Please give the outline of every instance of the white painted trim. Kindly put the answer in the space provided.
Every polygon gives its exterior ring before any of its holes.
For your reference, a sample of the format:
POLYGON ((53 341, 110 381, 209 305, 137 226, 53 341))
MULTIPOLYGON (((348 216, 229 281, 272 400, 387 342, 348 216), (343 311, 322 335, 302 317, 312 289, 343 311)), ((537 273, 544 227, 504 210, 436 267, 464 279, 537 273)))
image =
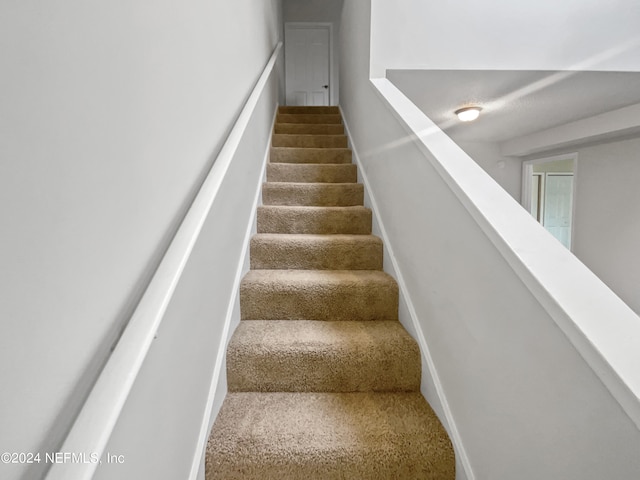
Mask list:
MULTIPOLYGON (((287 40, 287 31, 292 28, 301 29, 327 28, 329 32, 329 43, 328 47, 329 51, 329 65, 328 76, 329 80, 328 99, 328 107, 337 102, 333 95, 334 89, 333 83, 334 69, 334 40, 333 23, 327 22, 285 22, 284 27, 285 43, 287 40)), ((286 57, 285 53, 285 73, 284 77, 285 93, 284 101, 286 106, 287 89, 286 57)))
POLYGON ((576 152, 572 152, 566 154, 544 157, 522 161, 523 168, 522 171, 522 181, 521 204, 525 209, 530 210, 530 190, 531 186, 529 180, 530 176, 533 172, 533 165, 544 163, 573 159, 574 165, 574 177, 577 169, 578 153, 576 152), (526 167, 530 167, 527 171, 526 167), (528 192, 524 191, 528 189, 528 192))
POLYGON ((546 191, 546 179, 545 175, 541 173, 537 173, 539 185, 538 200, 538 207, 539 211, 536 220, 542 224, 544 220, 545 209, 546 205, 545 199, 546 191))
POLYGON ((384 78, 370 79, 375 91, 408 134, 407 141, 414 143, 461 203, 516 274, 562 331, 635 425, 640 428, 640 317, 585 266, 543 229, 531 228, 535 220, 505 192, 495 188, 495 184, 479 166, 390 82, 384 78), (615 319, 616 328, 611 328, 611 323, 602 319, 615 319))
POLYGON ((369 197, 373 214, 377 221, 382 239, 389 256, 399 288, 405 300, 412 324, 416 332, 417 341, 428 368, 445 416, 444 422, 455 448, 457 459, 464 468, 467 480, 476 480, 465 448, 455 422, 454 418, 432 357, 425 336, 419 323, 417 314, 395 256, 393 248, 381 218, 375 197, 353 141, 344 113, 340 107, 346 134, 356 163, 364 184, 365 189, 369 197))
POLYGON ((579 156, 576 152, 573 164, 573 172, 572 211, 571 241, 571 251, 573 251, 575 235, 576 231, 576 224, 575 220, 577 217, 577 204, 578 206, 577 197, 578 190, 579 160, 579 156))
POLYGON ((521 196, 520 203, 526 211, 531 212, 531 195, 532 183, 530 180, 533 174, 533 169, 531 165, 528 165, 524 162, 522 162, 521 175, 521 196))
MULTIPOLYGON (((263 72, 246 102, 236 122, 197 195, 182 222, 131 318, 61 447, 60 451, 79 453, 83 452, 102 456, 107 443, 162 320, 175 289, 216 197, 265 86, 273 69, 282 46, 281 41, 275 48, 263 72)), ((67 463, 53 464, 45 478, 49 480, 89 480, 94 473, 98 463, 67 463)))
MULTIPOLYGON (((573 251, 575 235, 576 202, 577 188, 578 152, 572 152, 565 154, 522 161, 522 177, 521 204, 527 212, 531 212, 530 198, 531 200, 531 177, 533 173, 533 166, 539 164, 567 160, 573 160, 573 172, 567 172, 573 175, 572 195, 571 230, 571 237, 569 250, 573 251)), ((541 225, 544 217, 544 208, 542 208, 540 213, 541 221, 541 225)), ((546 176, 541 194, 542 196, 546 187, 546 176)), ((544 199, 540 204, 544 206, 544 199)))
MULTIPOLYGON (((271 146, 271 135, 261 164, 261 174, 255 187, 255 193, 251 213, 244 236, 242 253, 239 259, 225 318, 222 334, 219 342, 217 355, 209 391, 206 410, 202 419, 201 428, 188 480, 197 480, 210 432, 211 421, 217 416, 218 412, 213 412, 214 399, 217 395, 217 390, 220 374, 223 367, 227 344, 230 334, 230 328, 234 314, 235 300, 239 294, 239 290, 242 277, 246 273, 244 268, 246 259, 249 255, 250 243, 256 219, 257 208, 260 200, 261 188, 265 174, 271 146)), ((271 131, 274 127, 278 108, 277 104, 273 114, 271 131)))

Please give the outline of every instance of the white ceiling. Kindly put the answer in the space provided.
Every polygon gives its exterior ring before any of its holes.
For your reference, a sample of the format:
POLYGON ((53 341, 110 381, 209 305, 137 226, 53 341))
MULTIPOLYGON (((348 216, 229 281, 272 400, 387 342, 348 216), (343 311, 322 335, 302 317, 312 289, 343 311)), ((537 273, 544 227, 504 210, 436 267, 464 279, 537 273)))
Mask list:
POLYGON ((433 121, 456 141, 479 142, 503 142, 631 105, 640 103, 640 73, 622 72, 564 71, 434 70, 389 70, 386 77, 394 84, 433 121), (476 103, 484 108, 479 120, 468 123, 459 122, 453 112, 459 107, 476 103))

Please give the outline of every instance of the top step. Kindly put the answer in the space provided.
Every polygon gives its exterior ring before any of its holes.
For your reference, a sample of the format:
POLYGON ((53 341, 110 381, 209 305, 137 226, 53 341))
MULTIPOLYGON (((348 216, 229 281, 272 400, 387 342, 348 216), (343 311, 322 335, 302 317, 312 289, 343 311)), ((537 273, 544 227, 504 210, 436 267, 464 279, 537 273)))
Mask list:
POLYGON ((340 109, 336 106, 280 106, 278 112, 286 114, 340 114, 340 109))

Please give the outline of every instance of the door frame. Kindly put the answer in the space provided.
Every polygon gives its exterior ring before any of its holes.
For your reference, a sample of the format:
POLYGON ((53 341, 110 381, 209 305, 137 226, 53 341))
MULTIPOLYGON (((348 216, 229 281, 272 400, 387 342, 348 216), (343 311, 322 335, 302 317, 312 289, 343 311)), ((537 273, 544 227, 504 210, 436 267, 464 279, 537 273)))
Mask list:
POLYGON ((334 50, 333 23, 329 22, 284 22, 285 56, 284 61, 285 71, 284 80, 285 88, 285 101, 286 103, 287 81, 286 67, 287 37, 288 31, 292 29, 316 29, 320 28, 328 30, 329 38, 329 46, 328 44, 329 53, 328 78, 329 78, 328 101, 329 105, 337 105, 337 99, 334 99, 334 50))
POLYGON ((531 197, 532 183, 531 178, 533 174, 533 165, 564 160, 573 160, 573 172, 552 172, 555 173, 573 174, 572 197, 571 226, 571 238, 569 250, 573 251, 575 232, 576 204, 578 165, 578 152, 574 152, 565 154, 539 158, 528 160, 523 160, 522 165, 522 177, 521 204, 529 213, 531 210, 531 197))

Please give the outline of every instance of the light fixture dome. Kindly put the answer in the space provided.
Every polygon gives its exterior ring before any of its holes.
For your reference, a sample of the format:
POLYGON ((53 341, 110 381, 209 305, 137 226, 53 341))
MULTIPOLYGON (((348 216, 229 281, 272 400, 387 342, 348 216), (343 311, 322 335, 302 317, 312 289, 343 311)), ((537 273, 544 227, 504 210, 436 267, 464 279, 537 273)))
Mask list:
POLYGON ((477 106, 470 106, 464 107, 459 109, 454 112, 458 117, 460 121, 469 122, 477 119, 482 109, 481 107, 477 106))

